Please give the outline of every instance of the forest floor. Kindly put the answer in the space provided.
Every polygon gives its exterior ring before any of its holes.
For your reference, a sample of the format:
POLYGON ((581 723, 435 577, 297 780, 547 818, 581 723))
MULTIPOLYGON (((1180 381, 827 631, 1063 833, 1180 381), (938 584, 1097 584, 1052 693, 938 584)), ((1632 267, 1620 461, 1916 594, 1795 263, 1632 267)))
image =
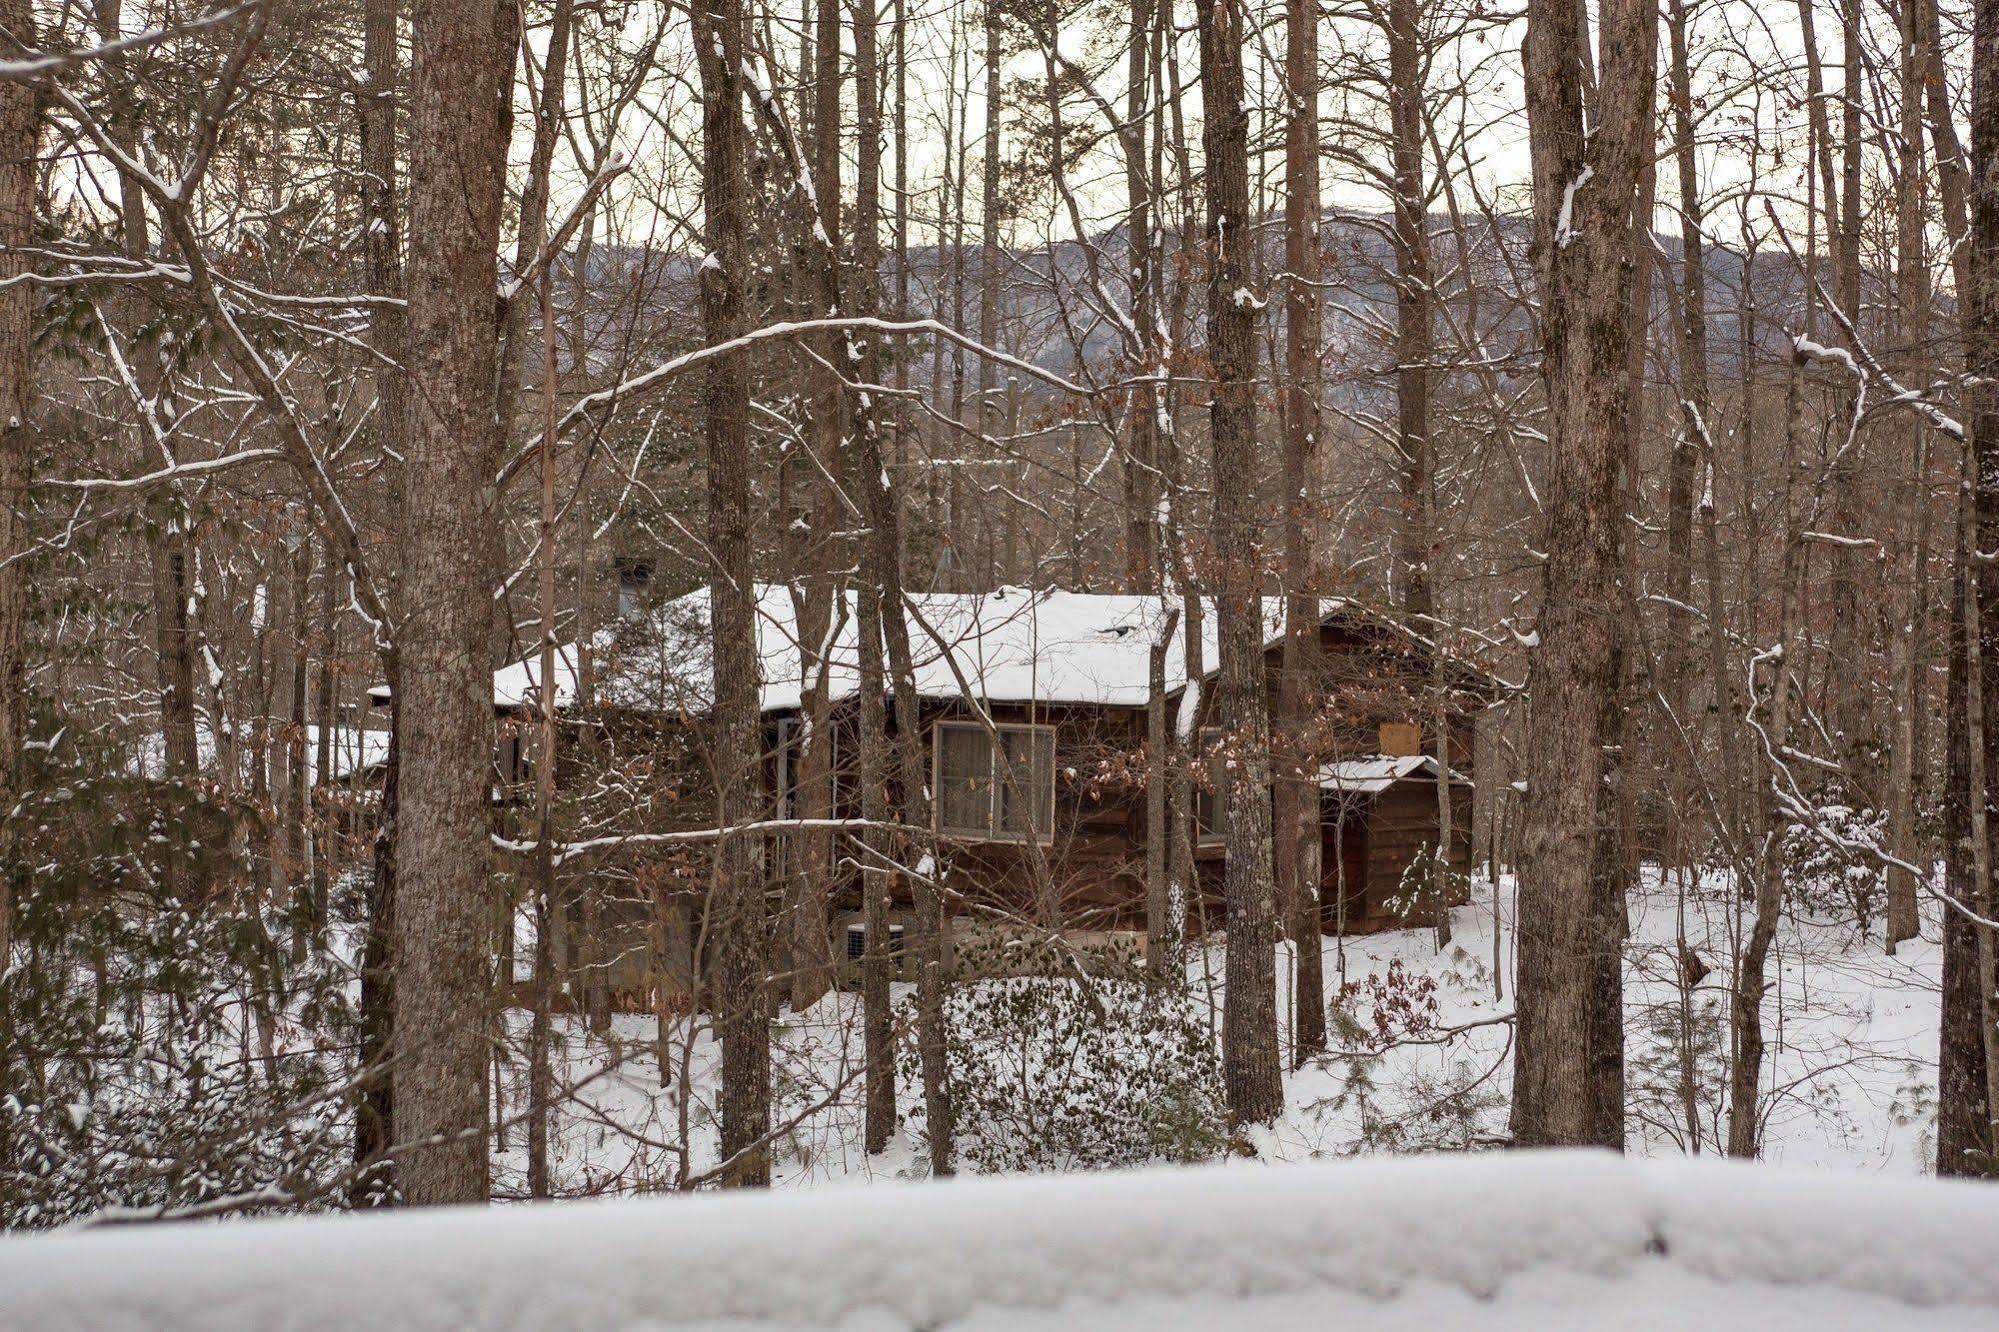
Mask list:
MULTIPOLYGON (((1470 904, 1453 912, 1451 945, 1440 952, 1428 927, 1322 941, 1335 1052, 1287 1075, 1284 1116, 1234 1146, 1273 1162, 1479 1147, 1504 1136, 1509 1095, 1513 932, 1512 882, 1501 881, 1496 951, 1493 885, 1476 884, 1470 904)), ((1768 1048, 1763 1086, 1766 1160, 1911 1175, 1928 1171, 1933 1147, 1939 952, 1936 920, 1926 920, 1925 936, 1887 957, 1877 935, 1793 913, 1779 932, 1764 1011, 1768 1048)), ((1714 1154, 1725 1123, 1726 984, 1735 940, 1747 929, 1718 887, 1649 873, 1632 899, 1626 986, 1628 1146, 1639 1155, 1714 1154), (1695 986, 1682 986, 1681 938, 1709 971, 1695 986)), ((558 1078, 571 1092, 553 1135, 558 1193, 647 1192, 696 1181, 716 1163, 713 1093, 719 1052, 704 1024, 675 1026, 663 1083, 653 1018, 625 1014, 602 1036, 562 1018, 558 1078)), ((773 1150, 774 1183, 788 1188, 918 1178, 927 1173, 919 1131, 905 1126, 882 1155, 861 1150, 859 995, 835 992, 803 1014, 787 1012, 773 1026, 776 1122, 787 1127, 773 1150)), ((1221 943, 1190 955, 1188 986, 1197 1019, 1219 1025, 1221 943)), ((525 1133, 515 1124, 496 1157, 499 1193, 521 1192, 525 1133)), ((503 1108, 516 1119, 522 1107, 521 1069, 508 1070, 503 1108)), ((1279 946, 1279 1006, 1291 1007, 1289 944, 1279 946)), ((897 1092, 904 1109, 921 1103, 907 1069, 897 1092)), ((909 986, 896 986, 896 1004, 905 1011, 909 986)))

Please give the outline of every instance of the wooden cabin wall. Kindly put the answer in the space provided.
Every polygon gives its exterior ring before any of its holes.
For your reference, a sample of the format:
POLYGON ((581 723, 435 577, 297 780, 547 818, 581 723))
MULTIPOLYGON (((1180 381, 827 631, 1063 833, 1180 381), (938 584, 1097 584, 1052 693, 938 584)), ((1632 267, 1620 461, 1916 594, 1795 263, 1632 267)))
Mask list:
MULTIPOLYGON (((995 723, 1055 726, 1055 828, 1041 855, 1062 926, 1077 933, 1143 930, 1145 902, 1144 709, 994 703, 989 710, 995 723)), ((598 953, 622 1002, 638 999, 666 976, 690 996, 697 987, 699 923, 707 889, 706 852, 698 846, 623 848, 576 864, 565 898, 580 902, 587 891, 597 894, 598 953)), ((1322 660, 1314 688, 1327 702, 1310 751, 1291 756, 1300 765, 1380 753, 1382 722, 1415 723, 1424 753, 1435 753, 1425 662, 1398 640, 1335 623, 1321 629, 1322 660)), ((1340 921, 1339 883, 1344 872, 1346 928, 1361 931, 1399 923, 1386 910, 1408 865, 1436 836, 1436 790, 1428 781, 1403 782, 1352 810, 1343 830, 1329 808, 1323 858, 1326 929, 1340 921)), ((672 799, 641 798, 599 820, 592 834, 704 827, 712 823, 712 771, 699 726, 681 717, 648 730, 636 721, 603 734, 632 790, 673 791, 672 799), (659 757, 650 767, 638 760, 651 748, 659 757)), ((945 843, 940 873, 967 900, 954 912, 963 928, 994 914, 1032 921, 1038 902, 1034 855, 1019 841, 951 839, 945 843)), ((850 701, 834 709, 835 814, 859 817, 856 712, 850 701)), ((1224 925, 1221 848, 1218 843, 1195 853, 1197 888, 1188 906, 1187 927, 1194 934, 1224 925)), ((1473 771, 1475 724, 1484 700, 1469 687, 1453 694, 1449 719, 1452 765, 1468 777, 1473 771)), ((1467 872, 1473 843, 1470 790, 1460 786, 1454 802, 1450 864, 1467 872)), ((559 774, 565 793, 590 785, 604 754, 582 755, 569 736, 559 774)), ((831 915, 838 947, 845 922, 861 909, 858 878, 849 867, 835 884, 831 915)), ((960 701, 932 701, 922 709, 927 751, 937 721, 977 719, 960 701)), ((767 861, 774 883, 790 872, 790 837, 767 838, 767 861)), ((777 813, 776 719, 766 718, 765 784, 777 813)), ((899 884, 891 909, 900 917, 912 906, 907 884, 899 884)), ((1274 698, 1281 656, 1274 649, 1267 659, 1274 698)), ((1202 706, 1202 724, 1213 725, 1213 690, 1202 706)))

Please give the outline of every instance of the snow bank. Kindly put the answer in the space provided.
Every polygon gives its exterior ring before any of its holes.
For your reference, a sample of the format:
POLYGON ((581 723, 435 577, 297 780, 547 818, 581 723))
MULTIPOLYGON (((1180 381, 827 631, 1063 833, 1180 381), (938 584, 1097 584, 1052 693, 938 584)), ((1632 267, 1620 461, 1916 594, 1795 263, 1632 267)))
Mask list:
POLYGON ((8 1327, 204 1329, 640 1329, 740 1319, 735 1326, 1142 1328, 1349 1325, 1365 1327, 1512 1326, 1782 1327, 1999 1326, 1999 1268, 1990 1251, 1999 1227, 1999 1189, 1715 1164, 1629 1162, 1608 1155, 1544 1153, 1265 1168, 1258 1165, 943 1184, 96 1231, 0 1241, 0 1324, 8 1327))

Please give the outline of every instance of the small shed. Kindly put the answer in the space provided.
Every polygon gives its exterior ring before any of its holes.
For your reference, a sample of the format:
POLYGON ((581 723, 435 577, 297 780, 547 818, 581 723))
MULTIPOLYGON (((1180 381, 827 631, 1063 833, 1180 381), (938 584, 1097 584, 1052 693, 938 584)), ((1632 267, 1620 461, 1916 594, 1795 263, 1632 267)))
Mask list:
MULTIPOLYGON (((1440 819, 1439 766, 1433 754, 1366 755, 1326 763, 1321 770, 1323 892, 1320 899, 1326 932, 1360 932, 1406 924, 1397 906, 1409 868, 1438 841, 1440 819)), ((1470 873, 1472 852, 1471 781, 1454 768, 1448 784, 1451 818, 1447 862, 1459 877, 1470 873)))

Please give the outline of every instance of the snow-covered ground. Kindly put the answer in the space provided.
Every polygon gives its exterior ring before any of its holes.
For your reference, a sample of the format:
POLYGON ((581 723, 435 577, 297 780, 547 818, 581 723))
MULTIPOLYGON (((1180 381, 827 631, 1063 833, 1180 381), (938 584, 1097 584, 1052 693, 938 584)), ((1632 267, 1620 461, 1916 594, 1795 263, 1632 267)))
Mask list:
MULTIPOLYGON (((1513 933, 1511 884, 1501 888, 1499 946, 1495 960, 1493 889, 1479 884, 1471 904, 1454 912, 1452 945, 1441 953, 1427 928, 1324 942, 1326 992, 1335 1003, 1335 1054, 1287 1075, 1287 1112, 1274 1126, 1251 1133, 1248 1144, 1264 1160, 1295 1161, 1478 1146, 1503 1134, 1509 1093, 1513 933)), ((1928 1170, 1932 1156, 1939 957, 1935 925, 1892 957, 1852 928, 1793 917, 1779 935, 1766 1002, 1765 1159, 1915 1176, 1928 1170)), ((1742 928, 1719 891, 1689 891, 1653 875, 1633 901, 1627 982, 1629 1147, 1642 1156, 1680 1155, 1690 1150, 1685 1093, 1692 1090, 1699 1152, 1715 1153, 1725 1121, 1726 986, 1733 939, 1742 928), (1710 972, 1682 998, 1681 936, 1710 972)), ((556 1136, 557 1174, 569 1192, 648 1192, 697 1178, 716 1161, 712 1098, 717 1053, 709 1033, 676 1024, 662 1086, 653 1018, 622 1015, 608 1041, 564 1023, 565 1081, 578 1089, 556 1136)), ((924 1150, 912 1131, 899 1134, 888 1153, 871 1159, 860 1148, 858 998, 836 993, 805 1014, 784 1013, 774 1031, 778 1070, 778 1120, 797 1124, 776 1147, 774 1170, 780 1188, 921 1177, 924 1150)), ((1198 1015, 1218 1025, 1223 968, 1218 944, 1190 959, 1187 977, 1198 1015)), ((503 1193, 524 1177, 523 1134, 515 1131, 499 1156, 503 1193)), ((1280 1009, 1291 1008, 1289 955, 1280 967, 1280 1009)), ((919 1090, 905 1080, 899 1104, 912 1108, 919 1090)))
MULTIPOLYGON (((1652 877, 1633 901, 1627 984, 1631 1156, 1467 1152, 1503 1135, 1510 1073, 1511 887, 1481 887, 1453 919, 1453 944, 1440 952, 1428 929, 1324 943, 1335 1052, 1287 1075, 1287 1110, 1275 1124, 1234 1139, 1204 1139, 1202 1166, 930 1183, 914 1119, 879 1157, 861 1151, 857 996, 840 993, 775 1023, 777 1195, 631 1198, 530 1207, 99 1230, 0 1241, 0 1328, 591 1328, 1094 1329, 1293 1328, 1680 1329, 1999 1328, 1999 1188, 1921 1181, 1932 1151, 1938 948, 1927 940, 1889 957, 1849 926, 1793 918, 1781 932, 1767 1005, 1766 1166, 1712 1160, 1723 1115, 1724 988, 1737 923, 1723 894, 1652 877), (1687 988, 1681 939, 1709 973, 1687 988)), ((717 1050, 703 1023, 669 1022, 664 1079, 653 1019, 623 1015, 606 1038, 564 1020, 561 1078, 569 1094, 554 1132, 558 1193, 630 1195, 698 1186, 717 1161, 712 1106, 717 1050)), ((500 1193, 523 1192, 522 1090, 516 1065, 501 1100, 500 1193)), ((1217 1022, 1222 970, 1219 943, 1188 961, 1191 1022, 1217 1022)), ((906 1068, 900 1104, 912 1113, 919 1100, 906 1068)))
POLYGON ((959 1329, 1365 1328, 1642 1329, 1988 1329, 1999 1324, 1999 1265, 1991 1260, 1999 1193, 1989 1187, 1711 1162, 1638 1162, 1597 1153, 1511 1153, 1276 1167, 1255 1164, 1027 1179, 966 1180, 878 1190, 831 1190, 319 1218, 75 1233, 0 1242, 0 1322, 11 1328, 329 1330, 736 1328, 959 1329))

